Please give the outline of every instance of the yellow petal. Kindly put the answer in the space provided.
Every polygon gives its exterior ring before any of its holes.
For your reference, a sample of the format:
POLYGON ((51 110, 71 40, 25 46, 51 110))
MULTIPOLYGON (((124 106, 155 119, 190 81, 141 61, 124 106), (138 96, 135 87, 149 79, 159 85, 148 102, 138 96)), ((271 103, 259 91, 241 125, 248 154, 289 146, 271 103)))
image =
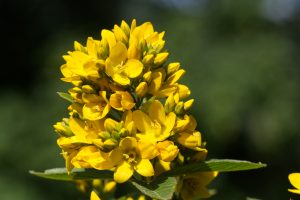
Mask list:
POLYGON ((154 143, 151 139, 147 139, 145 136, 138 141, 138 148, 139 154, 140 154, 142 159, 152 159, 157 156, 158 152, 157 151, 155 141, 154 143))
POLYGON ((136 87, 135 91, 138 97, 142 97, 147 93, 148 87, 148 86, 146 82, 142 82, 136 87))
POLYGON ((138 46, 138 40, 133 36, 131 36, 129 40, 128 55, 128 59, 140 59, 140 54, 141 54, 139 49, 138 46))
POLYGON ((185 74, 185 70, 181 69, 179 70, 173 74, 167 79, 166 84, 171 85, 175 83, 185 74))
POLYGON ((156 176, 166 171, 169 171, 171 168, 171 162, 165 162, 161 160, 157 160, 159 161, 155 163, 155 174, 156 176))
POLYGON ((165 52, 157 54, 154 60, 154 64, 160 66, 158 65, 162 65, 167 59, 169 55, 169 53, 168 52, 165 52))
POLYGON ((157 148, 159 152, 158 158, 166 162, 170 162, 175 159, 178 153, 179 153, 179 149, 178 148, 173 142, 165 140, 166 141, 160 142, 157 144, 157 148))
POLYGON ((183 99, 189 96, 191 92, 190 91, 188 87, 184 85, 180 84, 179 83, 178 88, 179 98, 182 99, 183 99))
POLYGON ((177 138, 177 142, 186 147, 192 149, 196 150, 198 146, 199 148, 201 144, 201 136, 200 132, 195 132, 191 134, 186 132, 181 132, 177 138))
POLYGON ((135 78, 140 75, 143 69, 143 65, 139 60, 133 59, 129 59, 126 63, 125 73, 127 74, 129 78, 135 78))
POLYGON ((288 177, 290 182, 293 186, 299 190, 300 190, 300 173, 290 173, 288 177))
POLYGON ((112 78, 113 78, 114 81, 121 85, 124 85, 125 86, 130 84, 130 79, 126 76, 116 73, 115 73, 112 78))
POLYGON ((123 183, 130 179, 133 174, 134 171, 132 166, 126 162, 124 160, 121 165, 117 166, 114 173, 114 180, 119 183, 123 183))
POLYGON ((175 63, 170 63, 167 67, 167 74, 170 75, 176 72, 180 67, 180 63, 178 62, 173 62, 175 63))
POLYGON ((153 167, 151 163, 148 159, 141 159, 135 166, 135 170, 141 175, 147 177, 153 176, 154 175, 154 171, 153 167))
POLYGON ((109 101, 110 101, 110 105, 114 108, 118 110, 123 111, 123 108, 121 104, 121 99, 122 97, 120 93, 115 93, 113 94, 112 94, 109 101))
POLYGON ((150 130, 150 131, 152 130, 151 123, 152 123, 150 118, 143 112, 139 110, 137 110, 133 112, 133 120, 138 130, 142 132, 143 133, 145 133, 150 130))
POLYGON ((129 92, 125 91, 127 92, 120 92, 121 94, 121 102, 122 108, 126 109, 124 110, 129 110, 133 108, 135 104, 133 99, 129 92))
POLYGON ((121 150, 126 152, 127 151, 134 149, 137 147, 137 142, 136 138, 132 137, 126 137, 121 140, 119 145, 121 150))
POLYGON ((84 121, 80 120, 81 119, 71 117, 69 120, 69 126, 71 130, 74 134, 74 135, 79 136, 86 136, 87 134, 84 128, 85 124, 84 125, 84 121))
POLYGON ((121 64, 123 62, 127 59, 127 49, 125 45, 123 43, 119 42, 113 47, 112 47, 109 58, 111 62, 115 65, 121 64))
POLYGON ((123 161, 123 156, 122 158, 123 153, 120 148, 116 148, 112 150, 109 154, 110 159, 111 159, 115 166, 116 165, 120 165, 123 161))
POLYGON ((93 190, 91 193, 90 200, 101 200, 98 196, 93 190))
POLYGON ((158 91, 162 84, 162 73, 158 72, 153 72, 152 75, 152 80, 149 87, 149 91, 152 95, 153 94, 158 91))
POLYGON ((123 42, 127 42, 128 40, 128 39, 125 33, 124 32, 119 26, 115 25, 113 30, 115 35, 115 37, 117 40, 118 41, 123 42))
POLYGON ((118 122, 110 118, 107 118, 104 123, 105 130, 109 132, 113 132, 114 129, 115 131, 117 124, 118 126, 118 122))
POLYGON ((288 191, 293 193, 300 194, 300 190, 296 189, 288 189, 288 191))
POLYGON ((156 100, 152 102, 149 107, 149 117, 153 120, 157 120, 160 124, 164 124, 166 123, 166 119, 165 112, 164 108, 161 102, 157 100, 156 100))
POLYGON ((104 39, 108 42, 110 49, 116 45, 116 41, 115 36, 111 31, 105 29, 101 31, 101 35, 102 39, 104 39))
POLYGON ((170 113, 166 116, 166 120, 165 120, 162 132, 160 141, 164 140, 165 139, 170 136, 172 130, 175 124, 176 119, 176 115, 172 112, 170 113))
POLYGON ((109 104, 104 105, 95 103, 88 103, 83 106, 83 116, 85 119, 94 120, 98 120, 104 118, 107 114, 109 112, 110 106, 109 104))

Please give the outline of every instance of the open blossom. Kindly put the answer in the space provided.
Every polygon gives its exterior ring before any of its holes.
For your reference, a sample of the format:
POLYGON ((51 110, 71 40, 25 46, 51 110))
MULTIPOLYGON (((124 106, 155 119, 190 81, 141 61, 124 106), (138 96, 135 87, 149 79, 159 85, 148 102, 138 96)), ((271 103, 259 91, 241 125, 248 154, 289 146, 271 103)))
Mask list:
MULTIPOLYGON (((207 152, 200 132, 196 129, 197 123, 194 117, 188 113, 193 104, 194 99, 187 99, 191 92, 187 86, 180 83, 180 79, 186 72, 178 62, 167 63, 169 55, 165 48, 164 32, 155 31, 153 25, 149 22, 138 25, 134 19, 130 25, 123 21, 120 26, 116 25, 112 30, 102 30, 100 39, 88 38, 85 45, 75 42, 73 50, 63 57, 66 63, 61 66, 62 80, 71 84, 72 86, 66 95, 72 103, 68 108, 69 116, 53 126, 58 135, 57 144, 61 148, 63 156, 66 162, 66 167, 69 172, 74 168, 93 168, 97 170, 111 170, 114 174, 114 180, 111 185, 115 187, 116 182, 123 183, 129 180, 136 173, 144 180, 151 181, 156 176, 177 166, 203 159, 207 152)), ((182 186, 178 194, 185 200, 191 199, 197 195, 204 197, 209 195, 206 187, 217 174, 218 173, 202 173, 179 177, 182 186)), ((93 190, 91 194, 91 200, 101 200, 93 190)))

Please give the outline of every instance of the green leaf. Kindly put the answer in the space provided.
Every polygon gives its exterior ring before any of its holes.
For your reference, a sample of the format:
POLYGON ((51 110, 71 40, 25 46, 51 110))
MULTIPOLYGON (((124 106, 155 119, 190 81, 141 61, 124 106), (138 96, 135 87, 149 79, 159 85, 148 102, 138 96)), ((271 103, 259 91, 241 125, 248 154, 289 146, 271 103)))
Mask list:
POLYGON ((260 163, 255 163, 247 161, 238 160, 224 159, 212 159, 212 160, 201 162, 192 163, 187 165, 177 167, 173 169, 162 174, 160 175, 164 177, 175 176, 179 176, 179 175, 192 173, 199 172, 211 171, 226 172, 239 171, 256 169, 264 167, 268 166, 267 165, 259 162, 260 163))
POLYGON ((62 92, 57 92, 58 95, 62 98, 72 103, 74 102, 74 101, 70 94, 62 92))
POLYGON ((73 169, 69 175, 67 171, 65 168, 53 168, 55 169, 50 169, 43 171, 45 172, 40 172, 30 171, 29 173, 34 175, 37 176, 48 179, 66 181, 82 180, 101 179, 112 179, 113 177, 113 172, 105 170, 85 169, 73 169))
POLYGON ((174 177, 166 177, 162 178, 159 178, 155 181, 152 182, 148 184, 140 181, 132 181, 132 184, 139 190, 144 194, 152 198, 159 200, 170 200, 172 197, 176 188, 177 182, 176 178, 174 177))

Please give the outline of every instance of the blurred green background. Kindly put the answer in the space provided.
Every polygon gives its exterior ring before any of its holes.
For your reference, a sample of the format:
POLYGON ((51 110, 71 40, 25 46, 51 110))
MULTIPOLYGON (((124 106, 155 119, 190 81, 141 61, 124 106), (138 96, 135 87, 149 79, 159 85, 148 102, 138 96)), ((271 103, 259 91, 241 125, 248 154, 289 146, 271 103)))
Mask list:
POLYGON ((114 24, 119 24, 123 18, 129 22, 135 17, 139 24, 150 20, 158 31, 166 31, 167 48, 171 54, 170 61, 180 61, 187 72, 183 81, 192 89, 192 97, 196 99, 192 113, 198 118, 198 128, 208 142, 209 158, 229 158, 265 162, 269 166, 265 169, 254 171, 223 174, 212 184, 219 192, 211 199, 245 199, 249 197, 261 199, 288 199, 297 197, 287 192, 290 187, 287 176, 290 172, 300 171, 300 95, 299 91, 300 85, 300 0, 245 0, 241 1, 227 0, 163 0, 91 1, 29 0, 25 1, 11 0, 2 0, 0 4, 2 16, 0 20, 2 41, 0 92, 0 200, 18 199, 22 200, 49 199, 85 199, 71 183, 48 181, 31 176, 27 171, 31 169, 38 170, 63 166, 64 162, 56 145, 56 136, 51 126, 67 114, 66 109, 67 103, 56 95, 56 91, 65 91, 69 86, 59 80, 61 76, 59 68, 63 62, 62 55, 73 48, 73 40, 84 43, 89 35, 99 39, 101 28, 112 29, 114 24))

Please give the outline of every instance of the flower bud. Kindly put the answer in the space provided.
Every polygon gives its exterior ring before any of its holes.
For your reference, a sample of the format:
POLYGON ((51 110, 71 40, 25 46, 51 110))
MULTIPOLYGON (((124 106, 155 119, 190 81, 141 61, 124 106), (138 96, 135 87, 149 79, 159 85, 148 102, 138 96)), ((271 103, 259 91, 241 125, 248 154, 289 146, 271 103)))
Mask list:
POLYGON ((167 67, 167 75, 171 75, 172 74, 179 70, 180 66, 180 63, 178 62, 173 62, 175 63, 170 63, 167 67))
POLYGON ((137 96, 141 98, 141 97, 145 97, 143 96, 147 93, 148 87, 148 86, 146 82, 142 82, 136 87, 135 91, 137 95, 137 96))
POLYGON ((112 139, 108 139, 104 141, 103 146, 104 150, 109 151, 115 148, 118 144, 118 142, 116 140, 112 139))
POLYGON ((174 110, 176 114, 180 115, 184 113, 184 104, 182 101, 180 102, 176 105, 174 110))
POLYGON ((175 146, 173 142, 169 141, 165 140, 167 141, 160 142, 157 144, 157 148, 159 153, 158 158, 166 162, 170 162, 175 159, 179 151, 178 147, 176 145, 175 146))
POLYGON ((171 94, 167 99, 164 106, 166 114, 167 113, 169 113, 173 111, 175 107, 175 103, 173 94, 171 94))
POLYGON ((153 63, 154 59, 154 55, 153 54, 149 54, 145 56, 144 57, 142 61, 144 64, 149 65, 153 63))
POLYGON ((146 72, 143 76, 143 80, 149 84, 152 78, 151 74, 153 73, 150 71, 146 72))
POLYGON ((56 132, 62 136, 64 136, 68 137, 74 135, 68 125, 63 121, 64 122, 58 122, 54 125, 53 126, 55 130, 55 132, 56 132))
POLYGON ((169 54, 168 52, 165 52, 157 54, 154 60, 154 64, 157 66, 159 66, 163 64, 167 59, 169 55, 169 54))
POLYGON ((194 99, 191 99, 187 101, 184 103, 184 110, 186 111, 190 110, 190 109, 192 106, 194 102, 194 99))
POLYGON ((83 85, 82 87, 82 91, 85 93, 91 94, 92 93, 96 93, 95 89, 90 85, 83 85))
POLYGON ((114 181, 110 181, 106 183, 105 184, 103 189, 104 193, 113 193, 114 192, 116 188, 116 184, 118 184, 114 181))
POLYGON ((199 147, 201 146, 201 136, 200 132, 195 132, 191 133, 185 132, 179 133, 179 136, 177 138, 177 142, 186 147, 191 149, 195 150, 199 147))

